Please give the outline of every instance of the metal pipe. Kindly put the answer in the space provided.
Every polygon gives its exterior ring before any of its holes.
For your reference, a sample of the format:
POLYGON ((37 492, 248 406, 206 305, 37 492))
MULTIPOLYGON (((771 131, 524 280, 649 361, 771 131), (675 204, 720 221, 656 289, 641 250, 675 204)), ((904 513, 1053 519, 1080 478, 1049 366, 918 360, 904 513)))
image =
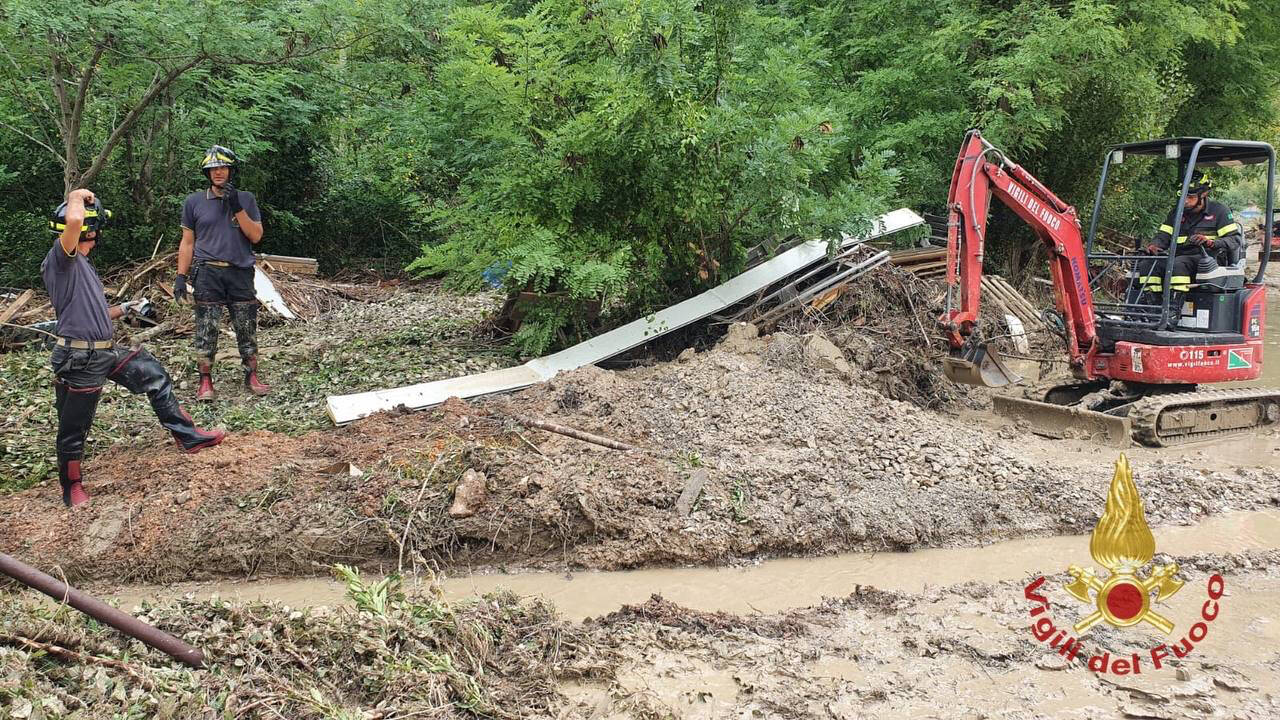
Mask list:
POLYGON ((125 634, 169 655, 179 661, 196 668, 204 667, 204 656, 202 651, 187 644, 172 636, 62 582, 8 555, 0 553, 0 571, 9 576, 116 629, 125 634))

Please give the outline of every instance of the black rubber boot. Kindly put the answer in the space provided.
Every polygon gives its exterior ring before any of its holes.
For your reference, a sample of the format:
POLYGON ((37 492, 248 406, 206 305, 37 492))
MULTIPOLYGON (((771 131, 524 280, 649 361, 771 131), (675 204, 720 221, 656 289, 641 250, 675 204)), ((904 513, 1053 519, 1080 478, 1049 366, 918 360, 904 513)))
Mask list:
POLYGON ((93 421, 101 394, 101 387, 83 388, 71 387, 59 382, 55 384, 55 403, 59 421, 56 445, 60 482, 64 504, 71 507, 87 502, 89 498, 82 485, 81 465, 86 437, 93 421))
POLYGON ((187 452, 196 452, 201 449, 219 444, 225 437, 225 432, 218 430, 208 431, 198 428, 177 399, 170 376, 160 363, 146 350, 139 348, 129 354, 111 373, 110 378, 135 394, 146 394, 159 421, 172 435, 180 447, 187 452))
POLYGON ((1180 321, 1184 299, 1186 294, 1184 291, 1175 291, 1170 291, 1169 306, 1170 310, 1169 314, 1171 323, 1175 328, 1180 321))

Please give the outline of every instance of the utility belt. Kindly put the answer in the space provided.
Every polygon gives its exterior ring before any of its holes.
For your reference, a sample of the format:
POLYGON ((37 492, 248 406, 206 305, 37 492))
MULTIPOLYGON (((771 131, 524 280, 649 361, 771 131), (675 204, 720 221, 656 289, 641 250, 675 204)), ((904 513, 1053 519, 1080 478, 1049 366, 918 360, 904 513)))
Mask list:
POLYGON ((197 277, 201 268, 206 265, 221 268, 228 268, 232 267, 231 263, 224 261, 218 260, 196 259, 193 263, 189 277, 190 284, 195 286, 197 277))
POLYGON ((56 345, 73 349, 88 350, 96 350, 111 349, 114 344, 112 340, 100 341, 91 341, 69 338, 58 336, 55 341, 56 345))

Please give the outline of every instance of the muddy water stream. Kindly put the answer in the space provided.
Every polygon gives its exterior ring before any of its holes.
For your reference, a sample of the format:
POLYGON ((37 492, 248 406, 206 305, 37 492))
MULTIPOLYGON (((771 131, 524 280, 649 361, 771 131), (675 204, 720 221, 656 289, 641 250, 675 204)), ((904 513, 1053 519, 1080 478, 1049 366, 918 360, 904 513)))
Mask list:
POLYGON ((1268 272, 1267 292, 1266 325, 1264 333, 1263 366, 1260 377, 1252 381, 1230 384, 1229 386, 1280 388, 1280 267, 1273 266, 1268 272))
MULTIPOLYGON (((973 580, 996 581, 1065 570, 1069 563, 1090 564, 1088 535, 1021 539, 975 548, 953 548, 771 560, 743 567, 693 568, 663 568, 613 572, 481 574, 445 578, 442 586, 447 597, 456 599, 481 594, 502 587, 523 595, 540 595, 555 605, 566 618, 577 620, 614 611, 623 604, 640 604, 656 593, 678 604, 698 610, 741 613, 768 612, 817 604, 824 597, 844 597, 861 584, 888 590, 919 592, 927 585, 944 586, 973 580)), ((1217 515, 1196 526, 1155 528, 1157 552, 1182 555, 1280 548, 1280 510, 1217 515)), ((131 588, 112 594, 128 608, 147 598, 172 597, 190 592, 202 598, 216 594, 227 598, 272 600, 297 607, 344 603, 344 587, 331 579, 304 578, 247 582, 226 582, 131 588)))

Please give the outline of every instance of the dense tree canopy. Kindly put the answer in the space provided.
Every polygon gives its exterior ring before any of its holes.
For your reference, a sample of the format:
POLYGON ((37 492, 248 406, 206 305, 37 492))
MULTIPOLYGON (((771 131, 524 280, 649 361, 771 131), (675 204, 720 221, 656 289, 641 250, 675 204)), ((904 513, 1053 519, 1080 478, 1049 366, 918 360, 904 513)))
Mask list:
MULTIPOLYGON (((861 229, 876 212, 900 204, 938 212, 963 132, 974 125, 1072 203, 1088 205, 1104 146, 1116 142, 1180 134, 1277 139, 1280 23, 1261 3, 1238 0, 938 0, 916 3, 882 0, 552 0, 494 3, 453 0, 261 0, 158 5, 126 0, 0 0, 0 241, 6 249, 0 284, 31 285, 48 242, 42 220, 69 187, 90 183, 116 211, 118 220, 101 252, 109 264, 176 243, 179 201, 203 181, 196 165, 204 147, 215 142, 232 146, 247 162, 241 186, 258 193, 268 227, 264 251, 320 257, 326 269, 370 259, 470 286, 500 276, 507 290, 532 290, 549 296, 522 329, 521 347, 536 352, 585 329, 584 300, 603 300, 606 310, 629 318, 739 271, 750 248, 861 229)), ((1123 198, 1110 206, 1109 223, 1138 232, 1166 208, 1168 178, 1135 166, 1120 176, 1123 198)), ((1031 245, 1015 230, 993 245, 994 255, 1018 267, 1031 245)))

